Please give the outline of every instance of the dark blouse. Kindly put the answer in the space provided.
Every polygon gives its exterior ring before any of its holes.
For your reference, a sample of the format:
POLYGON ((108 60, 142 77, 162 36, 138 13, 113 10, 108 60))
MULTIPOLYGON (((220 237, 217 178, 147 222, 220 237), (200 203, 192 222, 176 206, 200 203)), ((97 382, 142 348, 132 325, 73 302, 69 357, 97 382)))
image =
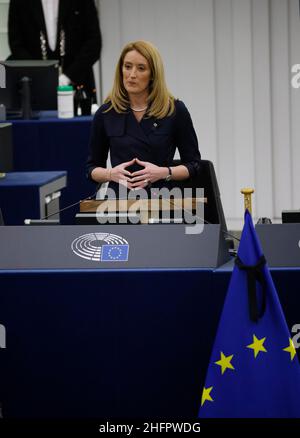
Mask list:
MULTIPOLYGON (((144 116, 139 123, 131 110, 123 114, 119 114, 113 109, 107 112, 103 112, 108 108, 109 104, 102 105, 95 114, 93 122, 89 147, 90 151, 87 163, 87 174, 90 179, 93 168, 105 167, 109 151, 112 167, 136 158, 142 161, 147 161, 159 166, 166 167, 171 166, 176 148, 178 148, 181 160, 181 164, 186 166, 191 177, 195 177, 199 173, 201 159, 196 135, 190 115, 183 101, 175 100, 175 111, 171 116, 160 119, 144 116)), ((140 169, 140 166, 134 165, 128 169, 133 172, 140 169)))

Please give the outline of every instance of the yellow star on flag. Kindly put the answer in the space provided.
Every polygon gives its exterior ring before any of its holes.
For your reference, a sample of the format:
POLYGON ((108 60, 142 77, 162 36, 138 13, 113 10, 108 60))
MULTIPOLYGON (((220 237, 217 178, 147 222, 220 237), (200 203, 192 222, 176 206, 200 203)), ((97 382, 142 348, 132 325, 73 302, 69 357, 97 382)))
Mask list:
POLYGON ((215 364, 219 365, 221 368, 221 369, 223 375, 227 368, 230 369, 234 370, 234 368, 232 364, 231 365, 231 361, 233 357, 233 355, 231 355, 226 357, 221 350, 221 358, 220 360, 215 362, 215 364))
POLYGON ((256 358, 259 352, 267 352, 267 351, 263 345, 266 339, 266 337, 259 339, 254 335, 253 336, 253 343, 246 347, 254 350, 254 357, 256 358))
POLYGON ((290 353, 291 358, 291 362, 293 360, 296 354, 296 352, 295 347, 291 338, 289 338, 289 347, 284 348, 283 351, 285 351, 289 353, 290 353))
POLYGON ((213 400, 211 396, 210 395, 211 390, 212 392, 213 387, 205 388, 204 386, 203 390, 201 402, 201 405, 202 407, 205 402, 205 401, 209 401, 213 402, 213 400))

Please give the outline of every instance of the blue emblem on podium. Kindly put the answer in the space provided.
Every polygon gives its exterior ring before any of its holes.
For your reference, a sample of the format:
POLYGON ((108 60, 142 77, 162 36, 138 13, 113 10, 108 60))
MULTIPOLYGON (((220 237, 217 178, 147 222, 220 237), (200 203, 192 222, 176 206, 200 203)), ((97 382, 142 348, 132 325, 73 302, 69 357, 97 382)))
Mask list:
POLYGON ((102 261, 106 262, 115 261, 128 261, 129 245, 102 245, 101 260, 102 261))

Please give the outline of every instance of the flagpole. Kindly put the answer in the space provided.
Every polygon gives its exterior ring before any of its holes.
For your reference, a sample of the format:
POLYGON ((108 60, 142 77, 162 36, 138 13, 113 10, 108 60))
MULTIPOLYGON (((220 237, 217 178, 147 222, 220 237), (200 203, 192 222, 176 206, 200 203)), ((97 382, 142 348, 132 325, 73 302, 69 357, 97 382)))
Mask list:
POLYGON ((249 212, 252 216, 252 194, 254 193, 254 189, 250 188, 244 188, 240 190, 242 191, 241 192, 244 196, 244 207, 245 211, 247 208, 249 212))

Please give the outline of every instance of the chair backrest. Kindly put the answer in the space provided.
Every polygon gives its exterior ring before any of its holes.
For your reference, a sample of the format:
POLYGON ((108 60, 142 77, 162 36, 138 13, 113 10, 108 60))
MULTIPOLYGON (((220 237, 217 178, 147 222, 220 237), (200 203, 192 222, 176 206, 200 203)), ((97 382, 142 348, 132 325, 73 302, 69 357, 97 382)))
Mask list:
MULTIPOLYGON (((194 178, 190 178, 184 181, 174 181, 174 186, 182 188, 194 188, 192 189, 200 188, 204 188, 204 195, 207 199, 204 209, 204 218, 208 223, 217 224, 221 224, 223 230, 227 232, 225 217, 221 201, 220 193, 216 176, 213 163, 208 160, 201 160, 201 169, 198 175, 194 178)), ((173 165, 175 166, 181 164, 180 160, 173 160, 173 165)))

